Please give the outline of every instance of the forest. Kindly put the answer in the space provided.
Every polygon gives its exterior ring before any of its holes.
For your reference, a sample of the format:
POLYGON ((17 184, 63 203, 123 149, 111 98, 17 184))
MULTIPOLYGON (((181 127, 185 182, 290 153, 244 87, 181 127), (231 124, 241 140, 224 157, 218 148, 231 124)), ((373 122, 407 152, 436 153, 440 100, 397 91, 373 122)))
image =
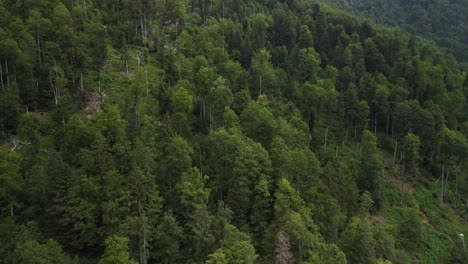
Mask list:
POLYGON ((416 33, 420 36, 433 41, 442 47, 445 52, 452 54, 460 61, 468 62, 468 15, 468 0, 407 0, 403 1, 393 0, 322 0, 323 2, 332 4, 356 14, 362 15, 382 24, 389 26, 398 26, 411 33, 416 33))
POLYGON ((0 0, 0 263, 123 264, 176 263, 237 264, 381 263, 467 263, 468 253, 463 236, 468 234, 468 65, 417 33, 382 25, 315 0, 0 0))

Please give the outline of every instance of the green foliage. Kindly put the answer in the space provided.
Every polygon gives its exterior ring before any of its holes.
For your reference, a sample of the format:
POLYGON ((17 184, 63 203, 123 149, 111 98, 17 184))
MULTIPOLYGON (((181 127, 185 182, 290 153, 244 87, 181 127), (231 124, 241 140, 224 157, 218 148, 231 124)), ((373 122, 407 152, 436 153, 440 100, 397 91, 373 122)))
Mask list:
POLYGON ((404 151, 403 149, 404 155, 403 153, 406 170, 413 171, 417 168, 417 163, 421 160, 420 153, 420 142, 419 138, 415 135, 411 133, 408 133, 404 140, 404 147, 403 145, 404 151))
POLYGON ((61 246, 54 240, 48 240, 45 244, 41 244, 34 240, 26 242, 15 249, 15 263, 38 263, 36 264, 43 263, 75 263, 70 257, 63 252, 61 246))
POLYGON ((354 217, 351 222, 346 228, 342 235, 340 242, 342 246, 343 250, 346 255, 348 261, 352 263, 374 263, 375 261, 374 239, 373 239, 369 223, 367 219, 354 217))
POLYGON ((254 248, 250 242, 250 237, 246 234, 240 231, 234 226, 227 224, 224 228, 224 237, 221 243, 221 247, 217 249, 214 253, 210 255, 208 263, 225 263, 248 264, 254 264, 257 257, 254 248))
POLYGON ((383 185, 383 167, 381 154, 377 147, 376 142, 376 138, 372 133, 368 131, 364 131, 361 142, 362 148, 360 155, 359 175, 357 183, 359 187, 370 192, 372 196, 372 200, 375 202, 377 207, 381 206, 384 199, 382 191, 383 185))
POLYGON ((155 239, 155 246, 151 251, 154 259, 160 263, 174 263, 178 261, 182 257, 180 249, 183 237, 183 229, 178 224, 177 219, 173 216, 171 212, 167 212, 169 213, 165 213, 157 227, 155 231, 156 232, 155 239))
POLYGON ((2 148, 0 151, 0 170, 1 168, 0 179, 1 185, 2 187, 0 193, 1 202, 3 206, 4 210, 3 214, 5 214, 9 211, 12 216, 14 213, 13 205, 14 207, 15 198, 19 193, 21 191, 22 181, 19 174, 20 170, 20 161, 21 157, 15 152, 7 148, 2 148), (9 207, 6 211, 5 209, 9 207))
POLYGON ((245 134, 256 141, 260 143, 265 147, 269 145, 273 135, 275 123, 274 116, 265 104, 266 100, 265 96, 259 96, 258 102, 250 101, 247 106, 240 116, 242 126, 245 134))
MULTIPOLYGON (((468 155, 467 68, 432 44, 397 28, 388 29, 316 1, 139 0, 135 1, 0 1, 0 214, 0 263, 73 263, 64 252, 74 255, 79 263, 136 263, 204 263, 453 263, 462 262, 466 253, 457 234, 467 233, 468 155)), ((418 3, 378 2, 374 17, 383 8, 407 6, 433 14, 439 0, 422 8, 418 3)), ((357 1, 352 7, 369 7, 368 1, 357 1)), ((447 20, 460 19, 455 11, 447 20)), ((461 5, 452 1, 444 9, 461 5)), ((435 37, 439 26, 432 24, 435 37)), ((415 12, 414 18, 427 17, 415 12)))
POLYGON ((191 112, 193 108, 192 101, 192 97, 188 91, 184 88, 180 87, 177 92, 174 92, 171 96, 171 100, 172 108, 174 113, 189 113, 191 112))
POLYGON ((433 40, 460 59, 466 62, 467 56, 466 49, 466 45, 459 34, 463 31, 467 32, 459 25, 467 20, 464 16, 467 10, 466 1, 456 1, 448 3, 441 1, 435 1, 428 5, 421 2, 415 1, 401 2, 403 1, 361 1, 351 4, 347 1, 339 0, 327 0, 326 2, 332 3, 342 8, 367 17, 377 22, 390 26, 398 26, 409 32, 415 32, 425 37, 433 40))
POLYGON ((105 242, 106 247, 105 252, 101 257, 98 264, 108 264, 112 263, 127 264, 133 264, 138 262, 131 259, 129 252, 128 243, 128 238, 119 236, 112 236, 107 238, 105 242))
POLYGON ((415 210, 409 210, 411 211, 402 212, 402 217, 401 215, 402 221, 400 227, 399 237, 399 241, 401 241, 402 247, 407 248, 411 250, 416 250, 421 237, 422 232, 422 226, 420 217, 415 210))

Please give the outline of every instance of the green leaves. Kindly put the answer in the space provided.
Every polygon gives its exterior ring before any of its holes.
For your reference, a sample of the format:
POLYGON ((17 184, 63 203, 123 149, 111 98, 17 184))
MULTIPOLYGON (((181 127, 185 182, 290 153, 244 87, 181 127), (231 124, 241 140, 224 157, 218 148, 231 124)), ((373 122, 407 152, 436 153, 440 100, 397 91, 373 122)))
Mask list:
POLYGON ((14 208, 13 203, 15 203, 16 197, 22 189, 23 182, 20 176, 20 166, 21 156, 17 153, 13 151, 8 148, 0 148, 0 202, 3 208, 2 213, 5 215, 14 215, 14 208))
MULTIPOLYGON (((424 176, 424 185, 414 178, 417 191, 430 187, 441 164, 443 170, 444 218, 451 219, 450 204, 462 218, 465 211, 467 151, 466 68, 427 43, 396 29, 388 30, 325 5, 303 1, 180 0, 64 1, 0 1, 0 146, 0 226, 6 245, 0 261, 33 262, 70 262, 58 244, 77 255, 79 262, 92 262, 102 255, 101 263, 156 263, 272 263, 274 257, 286 263, 373 263, 378 258, 405 263, 405 249, 395 249, 395 245, 418 250, 417 258, 427 252, 421 241, 442 240, 443 236, 428 237, 403 214, 404 223, 396 223, 394 178, 401 166, 388 162, 388 150, 398 140, 398 149, 407 170, 424 176), (405 233, 420 241, 412 245, 405 233), (48 242, 47 237, 55 238, 59 243, 48 242)), ((413 218, 435 218, 416 190, 408 199, 408 204, 420 204, 423 215, 413 218)), ((428 255, 442 262, 451 261, 432 252, 428 255)), ((431 223, 439 233, 454 229, 439 228, 439 222, 431 223)), ((443 249, 452 249, 454 245, 445 243, 443 249)))
POLYGON ((372 199, 377 207, 381 206, 384 200, 383 191, 383 182, 384 184, 382 157, 380 152, 377 147, 376 143, 376 139, 372 133, 366 130, 363 133, 361 142, 362 148, 360 156, 359 172, 357 182, 359 187, 370 192, 372 196, 372 199))
POLYGON ((260 143, 265 147, 269 145, 273 135, 275 124, 275 120, 273 115, 270 111, 266 106, 261 104, 260 96, 259 101, 255 102, 249 102, 246 108, 242 113, 240 117, 241 119, 241 124, 245 134, 256 141, 260 143))
POLYGON ((238 230, 234 225, 226 224, 224 228, 224 236, 221 242, 221 247, 217 249, 214 253, 209 255, 207 263, 219 264, 223 263, 244 264, 251 264, 255 263, 257 256, 255 250, 253 246, 250 242, 250 237, 246 234, 238 230))
POLYGON ((346 255, 347 260, 352 263, 375 263, 375 251, 373 245, 374 244, 369 222, 366 218, 360 218, 354 217, 343 233, 340 241, 340 245, 346 255))
POLYGON ((128 242, 128 238, 119 236, 112 236, 106 239, 105 244, 106 248, 104 253, 99 261, 99 264, 136 264, 137 262, 131 259, 129 252, 128 242))
POLYGON ((192 97, 189 92, 185 88, 181 87, 178 90, 171 95, 171 103, 174 113, 183 113, 190 114, 193 109, 192 101, 192 97))
POLYGON ((37 264, 69 264, 76 263, 76 261, 72 261, 70 257, 63 252, 61 246, 54 240, 48 240, 45 244, 41 244, 34 240, 30 240, 18 246, 15 250, 15 260, 11 263, 37 264))
POLYGON ((404 160, 406 168, 411 171, 413 171, 418 168, 417 167, 418 162, 421 160, 420 151, 420 142, 419 137, 418 137, 410 132, 405 138, 404 141, 403 152, 404 160))

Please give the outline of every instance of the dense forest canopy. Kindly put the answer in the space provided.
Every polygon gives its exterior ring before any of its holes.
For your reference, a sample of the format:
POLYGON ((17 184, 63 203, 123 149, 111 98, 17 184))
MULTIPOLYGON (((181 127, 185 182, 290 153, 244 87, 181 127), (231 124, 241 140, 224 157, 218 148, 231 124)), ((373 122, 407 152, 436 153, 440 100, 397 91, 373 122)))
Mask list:
POLYGON ((468 68, 430 43, 396 28, 387 28, 316 1, 300 0, 119 0, 0 0, 0 263, 394 263, 465 263, 468 256, 461 233, 468 234, 466 222, 468 217, 468 68))
POLYGON ((460 61, 468 62, 468 0, 431 0, 433 1, 410 0, 322 0, 322 2, 332 3, 344 9, 357 14, 363 15, 377 22, 390 26, 398 26, 409 32, 414 32, 425 38, 435 41, 439 45, 448 53, 452 54, 460 61))

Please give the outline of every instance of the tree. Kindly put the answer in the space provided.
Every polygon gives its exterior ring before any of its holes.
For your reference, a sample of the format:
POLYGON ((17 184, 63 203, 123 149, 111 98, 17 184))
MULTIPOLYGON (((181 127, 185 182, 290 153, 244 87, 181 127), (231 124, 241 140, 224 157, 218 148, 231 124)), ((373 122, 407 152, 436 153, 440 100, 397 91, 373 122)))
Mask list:
POLYGON ((250 101, 247 106, 241 114, 241 125, 243 129, 245 134, 249 137, 260 143, 265 147, 269 145, 273 135, 275 123, 274 117, 270 110, 268 109, 266 100, 266 96, 263 95, 258 98, 257 102, 250 101))
POLYGON ((209 94, 209 104, 210 128, 219 127, 220 120, 225 108, 230 107, 233 101, 233 96, 231 90, 226 86, 225 81, 222 77, 218 77, 211 88, 209 94))
POLYGON ((162 171, 164 172, 160 176, 159 183, 160 181, 162 193, 166 201, 172 206, 173 204, 174 196, 173 195, 174 189, 181 176, 185 173, 189 171, 192 166, 192 158, 193 150, 187 142, 186 140, 179 136, 175 136, 171 141, 166 147, 164 152, 165 152, 162 171))
POLYGON ((186 8, 185 3, 185 2, 181 0, 177 0, 175 1, 169 1, 165 2, 165 19, 167 20, 171 20, 176 23, 180 23, 179 22, 180 19, 182 23, 183 22, 185 15, 186 8))
POLYGON ((302 25, 300 28, 300 30, 298 38, 298 44, 300 48, 308 48, 313 47, 313 37, 311 32, 308 26, 306 25, 302 25))
POLYGON ((420 154, 420 144, 419 137, 410 132, 409 132, 404 139, 403 154, 403 159, 404 165, 402 179, 401 194, 401 198, 403 198, 404 188, 404 184, 407 173, 411 173, 416 171, 418 163, 421 159, 420 154))
POLYGON ((228 264, 226 257, 224 253, 220 251, 215 251, 215 252, 209 255, 206 262, 208 264, 228 264))
POLYGON ((213 245, 215 240, 213 226, 213 217, 208 210, 207 205, 210 191, 206 186, 206 182, 209 180, 207 176, 201 174, 198 168, 195 167, 183 174, 176 187, 177 192, 179 213, 185 224, 184 229, 185 237, 183 246, 184 250, 184 254, 189 254, 192 260, 199 261, 205 259, 213 245))
POLYGON ((131 194, 132 205, 130 215, 128 215, 126 223, 121 227, 129 238, 132 251, 139 255, 139 262, 143 264, 147 262, 150 256, 149 251, 154 240, 154 231, 157 221, 160 216, 161 209, 163 201, 159 193, 155 175, 155 162, 152 151, 139 140, 137 140, 132 156, 131 169, 128 176, 128 184, 131 194))
POLYGON ((25 141, 26 144, 30 145, 31 151, 36 154, 39 150, 39 144, 40 138, 39 129, 40 127, 39 120, 34 113, 28 113, 20 116, 19 121, 17 132, 21 140, 25 141))
POLYGON ((307 48, 299 49, 298 56, 298 76, 299 81, 304 82, 309 82, 314 83, 318 77, 321 72, 320 63, 320 59, 319 55, 312 47, 307 48))
POLYGON ((61 263, 66 264, 76 263, 67 255, 63 252, 61 246, 54 240, 48 240, 45 244, 41 244, 35 240, 31 240, 19 245, 15 250, 15 259, 12 263, 38 264, 44 264, 48 263, 53 264, 57 264, 61 263))
POLYGON ((260 95, 267 92, 272 92, 276 86, 276 81, 277 83, 276 77, 273 66, 270 61, 272 55, 266 50, 262 48, 259 52, 252 57, 251 66, 252 89, 256 94, 260 95))
POLYGON ((351 263, 375 263, 375 255, 374 244, 369 222, 365 217, 361 218, 355 217, 352 220, 343 232, 340 242, 341 247, 346 255, 347 260, 351 263))
POLYGON ((98 264, 136 264, 137 262, 131 259, 129 252, 128 242, 128 238, 115 235, 107 238, 105 242, 105 253, 101 257, 98 264))
POLYGON ((257 51, 265 48, 265 45, 267 40, 267 36, 268 30, 273 22, 271 16, 268 16, 262 13, 257 13, 248 18, 248 26, 247 31, 250 38, 254 50, 257 51))
POLYGON ((177 219, 173 216, 172 212, 166 212, 162 218, 155 231, 155 238, 154 247, 151 251, 151 256, 159 263, 175 263, 182 258, 181 249, 181 245, 183 238, 183 228, 178 224, 177 219))
POLYGON ((399 234, 400 236, 398 242, 400 242, 402 247, 406 247, 415 252, 419 248, 420 239, 422 235, 422 222, 420 216, 416 210, 410 208, 401 212, 401 217, 402 221, 399 227, 399 234))
POLYGON ((375 136, 369 131, 367 130, 363 132, 361 143, 361 147, 359 171, 357 182, 359 187, 363 190, 366 190, 370 192, 377 208, 381 206, 384 200, 383 193, 383 165, 381 159, 381 154, 377 147, 376 140, 375 136))
POLYGON ((190 128, 191 122, 191 114, 193 110, 192 97, 188 90, 187 91, 184 87, 180 87, 176 92, 172 93, 171 98, 171 104, 174 117, 174 125, 176 129, 180 134, 188 137, 190 135, 191 127, 190 128))
POLYGON ((226 263, 241 264, 254 264, 257 257, 255 249, 250 242, 250 237, 246 234, 238 230, 234 225, 226 224, 224 228, 224 237, 221 242, 221 247, 219 248, 209 257, 211 262, 209 263, 223 263, 224 260, 226 263))
POLYGON ((17 201, 17 196, 20 192, 22 188, 22 181, 20 175, 20 166, 21 156, 17 153, 7 148, 0 148, 0 182, 2 187, 0 189, 0 202, 4 210, 8 207, 8 211, 3 213, 8 213, 12 218, 15 213, 15 208, 17 201))
POLYGON ((189 92, 188 90, 183 87, 180 87, 176 92, 172 93, 171 97, 171 101, 172 109, 174 113, 184 113, 189 114, 192 112, 193 108, 192 101, 192 97, 189 92))
POLYGON ((122 226, 126 221, 131 212, 131 208, 135 202, 132 198, 132 194, 130 189, 128 180, 123 176, 119 174, 116 170, 110 170, 103 177, 103 181, 101 184, 101 189, 100 204, 102 216, 102 225, 101 229, 104 234, 108 236, 115 234, 121 231, 122 226))
MULTIPOLYGON (((54 190, 53 204, 49 209, 56 224, 53 228, 60 242, 77 250, 89 249, 94 248, 98 245, 99 241, 98 226, 98 187, 93 178, 83 175, 79 175, 72 171, 67 186, 54 190), (75 237, 71 242, 68 237, 75 237)), ((54 187, 67 178, 59 180, 55 178, 54 187)))
POLYGON ((249 226, 256 231, 260 231, 264 229, 269 217, 270 211, 270 197, 271 181, 270 177, 271 167, 271 162, 269 158, 268 153, 259 143, 246 139, 238 147, 235 154, 235 158, 233 164, 233 170, 232 179, 229 181, 230 187, 227 191, 226 203, 234 213, 234 222, 240 226, 249 226))

